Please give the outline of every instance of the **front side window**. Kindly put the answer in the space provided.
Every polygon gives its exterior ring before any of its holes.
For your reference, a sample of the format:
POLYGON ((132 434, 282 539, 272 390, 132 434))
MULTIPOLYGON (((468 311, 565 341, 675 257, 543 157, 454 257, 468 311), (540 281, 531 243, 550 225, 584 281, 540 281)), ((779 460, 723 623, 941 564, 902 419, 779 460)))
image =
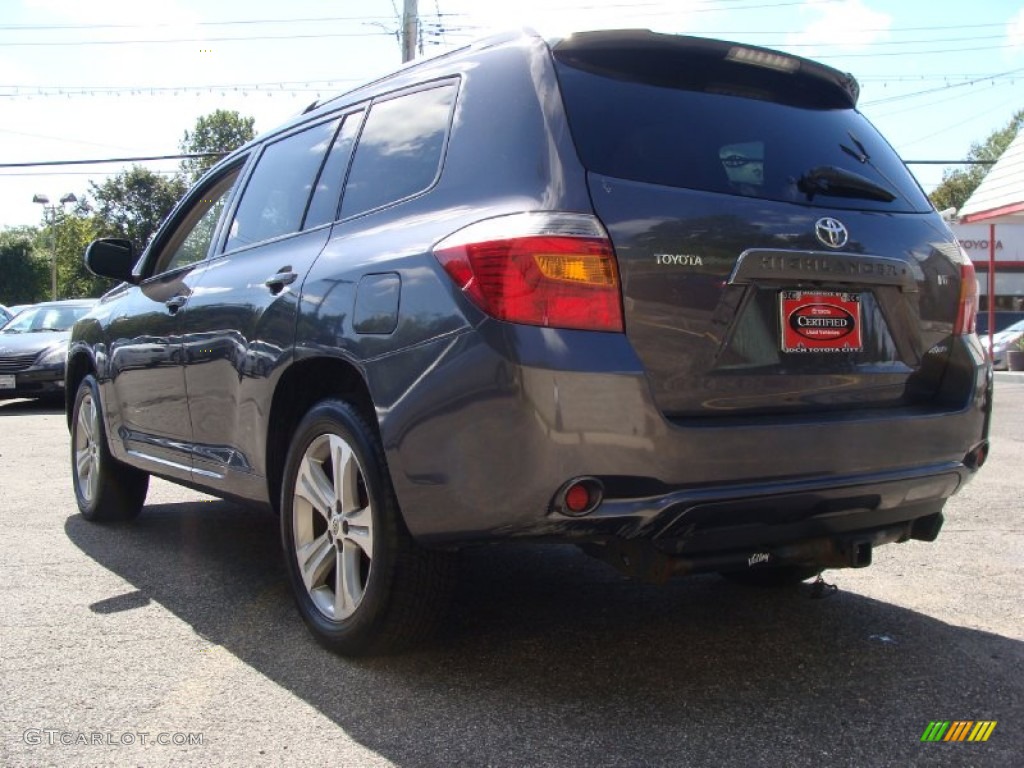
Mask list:
POLYGON ((299 231, 315 180, 339 125, 338 119, 311 127, 269 144, 264 151, 244 190, 230 228, 225 251, 299 231))
POLYGON ((226 201, 241 169, 237 168, 212 184, 210 188, 203 192, 168 240, 167 246, 163 248, 152 273, 157 274, 180 268, 198 262, 207 256, 226 201))
POLYGON ((408 198, 429 188, 437 177, 440 167, 456 89, 454 83, 408 94, 373 104, 356 149, 342 203, 342 218, 348 217, 408 198))

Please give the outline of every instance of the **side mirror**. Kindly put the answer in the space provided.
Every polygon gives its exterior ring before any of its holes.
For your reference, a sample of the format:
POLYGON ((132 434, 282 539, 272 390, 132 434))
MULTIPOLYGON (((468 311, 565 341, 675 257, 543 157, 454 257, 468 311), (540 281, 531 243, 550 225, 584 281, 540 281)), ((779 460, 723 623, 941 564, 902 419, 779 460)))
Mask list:
POLYGON ((84 256, 85 266, 95 275, 125 282, 135 282, 132 272, 136 259, 131 241, 121 238, 102 238, 94 241, 87 246, 84 256))

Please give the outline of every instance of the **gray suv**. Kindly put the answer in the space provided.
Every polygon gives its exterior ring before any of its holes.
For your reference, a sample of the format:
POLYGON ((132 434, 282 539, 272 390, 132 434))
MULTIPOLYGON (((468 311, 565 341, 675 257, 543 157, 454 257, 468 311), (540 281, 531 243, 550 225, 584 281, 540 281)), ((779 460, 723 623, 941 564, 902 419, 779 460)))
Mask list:
POLYGON ((745 45, 636 31, 586 33, 551 42, 527 33, 493 38, 415 65, 320 105, 223 159, 187 194, 138 258, 126 240, 96 240, 85 256, 94 273, 123 281, 74 330, 66 372, 74 490, 82 515, 95 522, 132 518, 143 506, 150 474, 278 512, 285 560, 300 614, 320 642, 344 654, 379 652, 415 642, 439 622, 454 578, 454 550, 500 539, 569 541, 637 578, 661 581, 675 574, 716 571, 738 581, 779 585, 806 580, 824 568, 867 566, 876 545, 938 536, 944 504, 986 460, 992 376, 974 327, 978 294, 973 266, 895 153, 856 109, 858 85, 850 76, 802 58, 745 45))

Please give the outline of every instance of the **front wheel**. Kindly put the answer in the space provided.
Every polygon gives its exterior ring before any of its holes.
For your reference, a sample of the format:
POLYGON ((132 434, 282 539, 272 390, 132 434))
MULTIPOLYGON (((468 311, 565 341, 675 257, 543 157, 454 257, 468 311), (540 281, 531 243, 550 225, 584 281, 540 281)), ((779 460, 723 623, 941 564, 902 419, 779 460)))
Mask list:
POLYGON ((347 655, 387 652, 415 643, 430 633, 442 619, 453 581, 449 557, 423 549, 415 543, 405 527, 390 482, 378 434, 348 402, 327 399, 314 406, 296 429, 286 464, 281 503, 281 533, 288 575, 300 614, 318 641, 329 649, 347 655))
POLYGON ((133 519, 141 511, 148 489, 149 474, 119 462, 111 454, 107 444, 100 404, 98 384, 91 374, 82 380, 77 391, 71 418, 71 457, 73 482, 77 505, 83 517, 94 522, 106 522, 133 519))

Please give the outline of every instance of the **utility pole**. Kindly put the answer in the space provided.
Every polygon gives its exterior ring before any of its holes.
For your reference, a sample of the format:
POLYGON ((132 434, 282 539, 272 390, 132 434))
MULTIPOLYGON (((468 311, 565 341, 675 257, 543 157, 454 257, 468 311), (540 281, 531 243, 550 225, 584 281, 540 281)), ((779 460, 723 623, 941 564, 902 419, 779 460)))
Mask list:
POLYGON ((402 23, 402 63, 408 62, 415 58, 418 39, 418 29, 419 25, 417 0, 404 0, 404 7, 402 23))

